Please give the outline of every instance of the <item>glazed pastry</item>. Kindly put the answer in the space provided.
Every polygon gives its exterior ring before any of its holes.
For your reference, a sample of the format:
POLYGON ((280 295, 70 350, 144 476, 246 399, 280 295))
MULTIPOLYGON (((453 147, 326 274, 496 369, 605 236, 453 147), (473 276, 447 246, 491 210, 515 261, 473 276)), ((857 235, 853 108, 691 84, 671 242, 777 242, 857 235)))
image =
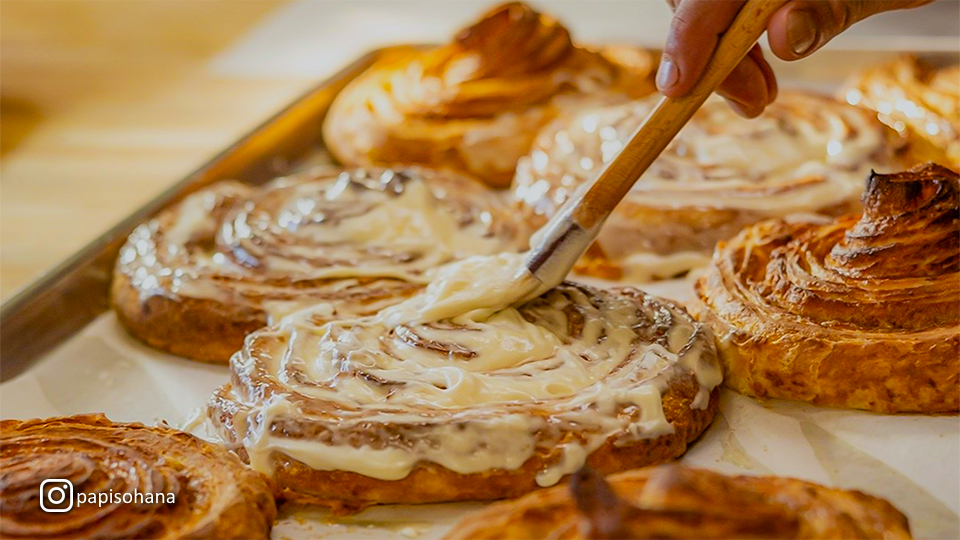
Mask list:
POLYGON ((889 63, 872 67, 854 75, 841 91, 841 98, 853 105, 865 107, 876 112, 879 120, 906 136, 909 142, 904 158, 908 165, 930 161, 947 164, 956 171, 960 170, 960 64, 938 69, 915 57, 905 56, 889 63))
POLYGON ((831 488, 795 479, 775 477, 727 476, 713 472, 676 465, 663 465, 614 475, 606 479, 589 469, 580 471, 569 485, 535 492, 517 500, 498 503, 465 517, 443 540, 542 539, 568 540, 587 539, 763 539, 911 539, 907 518, 888 502, 859 492, 831 488))
POLYGON ((427 272, 440 265, 466 256, 520 250, 527 244, 528 230, 497 195, 455 174, 413 169, 325 170, 292 178, 282 178, 260 188, 232 182, 221 183, 194 194, 133 232, 120 254, 113 282, 113 302, 121 322, 136 336, 154 348, 192 359, 224 363, 242 346, 245 335, 303 307, 320 304, 329 319, 369 314, 412 295, 428 281, 427 272))
POLYGON ((960 228, 960 186, 957 175, 944 167, 928 164, 896 175, 871 174, 863 197, 864 215, 841 217, 829 223, 766 221, 747 229, 719 247, 706 274, 697 284, 693 314, 714 329, 728 387, 750 396, 803 400, 822 405, 888 412, 945 413, 960 410, 960 228))
POLYGON ((323 126, 324 140, 336 158, 348 165, 412 163, 467 172, 494 187, 506 187, 512 178, 516 163, 529 149, 536 132, 562 109, 639 97, 655 91, 651 76, 657 64, 656 55, 623 47, 613 50, 593 51, 573 44, 567 29, 555 20, 517 2, 497 7, 472 26, 461 31, 452 42, 441 47, 400 52, 380 60, 351 83, 336 97, 323 126))
POLYGON ((178 539, 195 538, 268 538, 276 510, 271 487, 264 477, 246 467, 233 453, 171 428, 111 422, 100 414, 23 421, 9 420, 0 421, 0 482, 0 534, 4 538, 50 539, 55 538, 86 538, 95 539, 148 538, 178 539), (53 478, 71 482, 73 497, 61 483, 40 485, 53 478), (69 501, 74 505, 69 511, 52 513, 42 510, 41 503, 53 509, 64 508, 69 501), (61 489, 53 492, 41 502, 41 490, 61 489))
POLYGON ((459 307, 441 300, 425 309, 420 300, 487 290, 505 306, 511 305, 510 293, 500 288, 523 258, 516 254, 466 260, 444 268, 425 293, 372 317, 325 323, 304 310, 270 328, 253 333, 231 364, 231 382, 213 397, 207 409, 212 428, 256 469, 272 475, 286 499, 345 507, 384 503, 417 503, 505 498, 554 484, 587 462, 605 473, 676 459, 703 430, 715 414, 720 374, 711 335, 674 304, 631 289, 608 291, 567 283, 517 308, 493 309, 491 303, 459 307))
MULTIPOLYGON (((597 241, 575 269, 578 273, 609 279, 643 280, 672 277, 707 263, 716 241, 732 237, 743 227, 766 218, 800 214, 838 215, 855 209, 862 187, 862 180, 872 168, 889 169, 893 161, 887 129, 866 111, 818 95, 798 92, 782 92, 758 119, 742 119, 718 97, 710 99, 647 171, 606 222, 597 241)), ((516 196, 540 224, 580 187, 593 180, 606 162, 611 161, 660 98, 653 97, 634 103, 584 111, 570 118, 560 119, 541 131, 530 154, 518 164, 514 188, 516 196)))

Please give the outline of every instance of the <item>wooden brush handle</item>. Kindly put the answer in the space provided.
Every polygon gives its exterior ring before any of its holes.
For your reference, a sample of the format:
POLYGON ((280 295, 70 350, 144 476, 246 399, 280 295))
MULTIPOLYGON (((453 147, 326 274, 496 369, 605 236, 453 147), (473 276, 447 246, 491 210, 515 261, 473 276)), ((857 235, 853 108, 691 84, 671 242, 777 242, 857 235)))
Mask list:
POLYGON ((722 35, 716 50, 699 80, 690 92, 679 98, 664 97, 641 125, 621 152, 601 173, 597 179, 585 193, 570 217, 584 229, 591 229, 606 217, 706 100, 719 86, 746 55, 764 32, 773 14, 783 6, 787 0, 747 0, 727 32, 722 35))

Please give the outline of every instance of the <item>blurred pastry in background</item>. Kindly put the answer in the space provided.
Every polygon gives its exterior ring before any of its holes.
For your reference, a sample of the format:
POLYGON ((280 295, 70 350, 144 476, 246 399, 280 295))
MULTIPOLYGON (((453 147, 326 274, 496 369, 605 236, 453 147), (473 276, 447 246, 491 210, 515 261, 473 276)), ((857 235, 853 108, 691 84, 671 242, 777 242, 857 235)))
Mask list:
POLYGON ((245 335, 299 309, 318 305, 327 318, 348 318, 372 313, 414 294, 428 282, 430 270, 459 258, 525 249, 530 232, 500 195, 455 173, 412 168, 344 170, 327 168, 253 187, 234 182, 221 182, 191 195, 131 233, 118 258, 111 297, 120 320, 132 334, 155 348, 194 360, 223 363, 242 346, 245 335))
POLYGON ((533 493, 516 500, 497 503, 464 518, 445 536, 443 540, 628 539, 724 540, 732 538, 749 539, 824 539, 849 538, 887 540, 912 539, 907 518, 887 501, 860 492, 831 488, 796 479, 767 476, 726 476, 715 472, 672 464, 621 473, 605 478, 588 468, 578 472, 569 484, 533 493))
POLYGON ((955 171, 960 171, 960 65, 954 64, 948 67, 936 68, 916 57, 907 55, 891 62, 865 69, 855 74, 841 90, 840 97, 849 103, 876 111, 879 120, 908 137, 909 145, 905 148, 904 159, 907 166, 930 161, 950 166, 955 171))
POLYGON ((2 518, 0 522, 0 535, 7 539, 83 538, 98 539, 148 538, 177 539, 217 538, 222 539, 267 539, 277 512, 271 484, 260 474, 249 469, 233 453, 186 433, 162 426, 152 427, 131 423, 113 423, 100 413, 32 420, 3 420, 0 424, 0 454, 2 518))
POLYGON ((512 497, 559 482, 586 463, 605 473, 670 461, 682 455, 711 422, 718 405, 721 374, 711 333, 675 304, 632 289, 602 290, 568 282, 516 307, 423 314, 419 302, 469 289, 474 283, 486 280, 495 296, 524 258, 514 254, 470 259, 446 266, 423 294, 371 317, 329 322, 304 310, 249 336, 243 349, 231 361, 231 382, 215 394, 206 409, 212 430, 256 469, 271 476, 286 500, 356 509, 372 504, 405 504, 512 497), (417 316, 393 321, 397 313, 405 317, 410 307, 417 316))
POLYGON ((574 44, 566 27, 548 15, 542 14, 521 3, 509 3, 492 10, 444 46, 390 53, 349 84, 334 100, 323 126, 324 138, 332 154, 345 165, 357 165, 411 163, 466 172, 494 187, 506 187, 512 179, 517 160, 528 151, 536 132, 562 110, 592 104, 620 102, 650 94, 656 89, 652 79, 658 56, 632 47, 613 47, 597 50, 574 44))
POLYGON ((774 220, 759 223, 718 246, 709 269, 696 285, 697 298, 690 310, 714 330, 725 371, 725 384, 744 395, 808 401, 820 405, 887 412, 944 413, 960 411, 960 181, 957 174, 942 166, 927 164, 902 173, 870 176, 863 198, 863 214, 837 218, 830 223, 774 220))
MULTIPOLYGON (((902 139, 862 109, 817 94, 784 90, 759 118, 750 120, 740 117, 719 97, 710 98, 641 178, 605 223, 598 239, 575 268, 576 273, 609 279, 647 280, 673 277, 707 263, 717 241, 734 236, 741 228, 766 218, 796 215, 837 216, 857 209, 864 178, 871 169, 894 170, 894 150, 902 139)), ((583 185, 589 184, 618 152, 661 97, 653 96, 639 102, 587 110, 556 120, 540 132, 531 151, 518 165, 513 191, 537 226, 550 216, 583 185)))

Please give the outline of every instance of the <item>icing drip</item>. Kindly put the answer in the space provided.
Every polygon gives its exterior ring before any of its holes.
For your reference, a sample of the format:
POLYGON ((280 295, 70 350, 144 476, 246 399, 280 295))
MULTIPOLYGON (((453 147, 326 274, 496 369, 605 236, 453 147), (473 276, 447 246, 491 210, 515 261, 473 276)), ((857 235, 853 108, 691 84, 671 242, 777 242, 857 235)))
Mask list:
POLYGON ((467 178, 412 169, 403 171, 383 170, 337 172, 329 170, 293 178, 281 178, 259 189, 227 181, 187 197, 181 204, 134 231, 119 255, 119 270, 129 276, 144 300, 154 295, 210 299, 265 311, 273 321, 300 308, 326 303, 332 315, 347 316, 373 312, 406 297, 429 281, 428 271, 456 259, 519 249, 526 239, 526 230, 508 215, 507 207, 494 195, 467 178))
MULTIPOLYGON (((522 261, 520 255, 468 259, 442 269, 425 292, 375 316, 319 324, 310 309, 286 317, 278 326, 254 333, 233 363, 234 380, 246 382, 223 389, 218 398, 236 412, 232 424, 255 469, 270 472, 273 452, 280 452, 319 470, 345 470, 384 480, 403 479, 419 462, 434 462, 460 474, 521 467, 539 448, 554 446, 563 441, 555 461, 538 475, 537 482, 548 486, 580 467, 591 452, 615 435, 625 441, 656 437, 674 431, 662 412, 661 394, 677 376, 694 376, 701 388, 692 407, 704 408, 721 378, 710 337, 681 310, 648 297, 602 291, 567 283, 517 307, 512 305, 526 289, 503 287, 522 261)), ((209 415, 217 419, 216 405, 209 415)))
MULTIPOLYGON (((886 143, 882 132, 873 120, 857 108, 813 95, 787 92, 758 118, 751 121, 738 116, 718 97, 712 97, 638 181, 626 200, 671 208, 699 206, 759 211, 768 216, 781 216, 799 212, 813 212, 858 196, 864 179, 886 143)), ((611 161, 657 102, 659 97, 628 104, 583 111, 571 119, 560 119, 541 133, 531 153, 518 168, 516 195, 541 213, 551 213, 571 195, 571 190, 593 179, 607 162, 611 161)))
MULTIPOLYGON (((719 97, 710 98, 639 180, 607 221, 592 249, 576 268, 578 272, 614 279, 668 278, 705 264, 717 241, 729 238, 744 227, 768 217, 820 214, 832 216, 854 208, 865 178, 873 167, 881 169, 894 163, 884 126, 863 110, 814 94, 786 92, 757 119, 749 120, 738 117, 719 97)), ((581 108, 576 114, 558 119, 541 131, 528 155, 518 162, 513 193, 533 214, 550 217, 583 186, 589 185, 618 152, 660 99, 655 97, 626 104, 597 108, 581 108)))

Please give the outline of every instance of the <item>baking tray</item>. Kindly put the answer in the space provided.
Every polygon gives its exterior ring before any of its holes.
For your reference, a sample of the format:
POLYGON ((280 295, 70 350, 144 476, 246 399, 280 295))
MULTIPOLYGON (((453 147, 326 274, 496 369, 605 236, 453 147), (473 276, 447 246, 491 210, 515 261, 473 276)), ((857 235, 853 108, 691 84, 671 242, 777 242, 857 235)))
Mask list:
POLYGON ((290 172, 300 163, 322 151, 321 125, 326 112, 337 93, 351 80, 378 59, 412 47, 396 46, 377 50, 363 56, 301 97, 182 180, 178 182, 75 254, 20 291, 0 307, 0 383, 19 375, 47 352, 80 330, 109 308, 109 290, 113 267, 120 248, 134 228, 168 206, 177 202, 190 193, 221 180, 231 179, 250 184, 258 184, 290 172))
MULTIPOLYGON (((363 56, 301 97, 182 180, 178 182, 78 252, 23 289, 0 307, 0 383, 19 375, 44 354, 80 330, 109 308, 109 288, 115 259, 122 244, 135 227, 190 193, 220 180, 231 179, 250 184, 258 184, 295 170, 299 163, 314 158, 323 151, 321 125, 327 110, 338 92, 348 83, 378 59, 425 45, 397 45, 376 50, 363 56)), ((836 51, 826 50, 807 61, 788 63, 770 58, 783 86, 799 86, 828 92, 838 85, 850 71, 850 66, 865 66, 895 57, 900 53, 860 51, 836 51)), ((960 61, 960 52, 913 52, 936 66, 960 61)))
MULTIPOLYGON (((149 349, 127 335, 109 311, 109 286, 116 253, 133 228, 193 191, 226 178, 256 185, 326 159, 321 132, 322 120, 332 100, 344 86, 376 60, 415 46, 389 47, 367 54, 287 107, 3 305, 0 311, 0 400, 5 418, 103 412, 116 421, 180 422, 227 378, 226 368, 184 360, 149 349)), ((960 538, 960 423, 956 416, 885 415, 814 407, 796 402, 760 402, 724 390, 717 420, 683 458, 684 463, 735 474, 772 474, 792 476, 839 487, 859 489, 888 498, 907 512, 916 533, 927 538, 960 538)), ((286 509, 275 529, 274 538, 436 538, 457 519, 481 503, 376 507, 351 518, 334 522, 320 509, 286 509)), ((871 64, 895 57, 898 53, 823 51, 808 61, 793 63, 773 62, 783 87, 803 87, 832 92, 854 66, 871 64)), ((684 301, 692 288, 688 279, 642 285, 651 293, 684 301)), ((921 54, 937 65, 960 60, 959 52, 921 54)))

